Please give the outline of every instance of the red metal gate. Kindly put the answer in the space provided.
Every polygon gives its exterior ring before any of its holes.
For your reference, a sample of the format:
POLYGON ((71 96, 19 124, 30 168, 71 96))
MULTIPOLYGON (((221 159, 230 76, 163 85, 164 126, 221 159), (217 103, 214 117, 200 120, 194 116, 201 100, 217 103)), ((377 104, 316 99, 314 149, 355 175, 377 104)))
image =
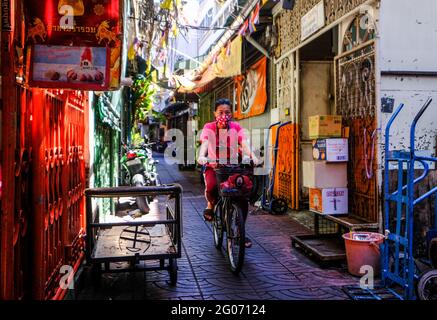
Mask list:
MULTIPOLYGON (((12 238, 3 237, 2 246, 9 255, 2 254, 2 271, 1 295, 3 299, 61 299, 66 291, 59 287, 62 275, 59 269, 64 265, 70 266, 76 271, 83 256, 83 238, 85 223, 84 214, 85 164, 84 160, 85 148, 85 123, 87 123, 87 112, 88 100, 84 93, 76 91, 63 91, 28 90, 16 85, 16 112, 15 123, 11 123, 8 127, 15 128, 16 135, 9 138, 15 142, 7 146, 15 155, 13 179, 3 179, 3 185, 14 188, 14 200, 9 205, 11 209, 2 212, 2 220, 8 222, 1 225, 3 235, 9 227, 12 232, 12 238)), ((3 198, 3 203, 9 199, 3 198)))
POLYGON ((63 291, 59 288, 62 275, 59 271, 64 264, 77 269, 78 263, 83 258, 84 210, 84 203, 83 192, 85 188, 84 139, 87 99, 83 93, 70 91, 64 92, 58 91, 39 91, 36 100, 40 106, 35 119, 35 137, 37 141, 35 152, 34 171, 35 176, 33 198, 35 211, 34 234, 35 269, 39 271, 34 277, 34 291, 38 299, 62 298, 63 291))
POLYGON ((23 56, 25 39, 24 28, 24 13, 22 1, 4 1, 3 6, 3 28, 1 34, 1 70, 2 74, 1 119, 1 155, 2 185, 0 223, 0 299, 58 299, 62 298, 65 291, 60 289, 60 266, 68 265, 76 269, 82 257, 83 247, 82 237, 85 224, 83 192, 86 184, 84 156, 87 152, 86 129, 88 100, 84 93, 76 91, 26 89, 16 83, 24 78, 24 62, 23 56), (10 28, 5 28, 6 21, 10 24, 10 28))

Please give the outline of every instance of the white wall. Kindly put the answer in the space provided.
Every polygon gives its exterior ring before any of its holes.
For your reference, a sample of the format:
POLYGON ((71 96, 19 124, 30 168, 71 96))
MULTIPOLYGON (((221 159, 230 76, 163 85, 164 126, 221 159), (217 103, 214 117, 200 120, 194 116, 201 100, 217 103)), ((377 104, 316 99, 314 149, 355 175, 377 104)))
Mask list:
MULTIPOLYGON (((426 155, 431 155, 436 156, 437 124, 437 77, 428 77, 430 78, 418 77, 384 76, 381 79, 381 97, 389 97, 395 99, 393 113, 400 103, 406 104, 396 119, 392 126, 390 138, 390 149, 399 150, 409 150, 410 136, 410 125, 415 116, 427 99, 428 97, 432 97, 433 101, 418 123, 416 130, 415 148, 426 155)), ((382 129, 379 142, 380 146, 381 159, 383 162, 384 150, 384 139, 385 135, 384 131, 392 113, 383 113, 381 110, 379 122, 382 129)))
POLYGON ((395 99, 393 112, 400 103, 404 102, 405 106, 392 127, 391 142, 391 148, 399 150, 409 150, 409 135, 410 125, 415 115, 429 96, 435 99, 418 124, 416 132, 416 149, 421 150, 426 154, 436 155, 437 115, 437 75, 429 76, 405 74, 393 75, 384 75, 384 72, 437 72, 437 0, 420 0, 416 1, 404 0, 381 0, 380 21, 378 31, 379 38, 378 45, 378 70, 383 73, 379 78, 378 85, 379 89, 378 98, 378 108, 379 112, 378 123, 382 131, 379 136, 379 164, 383 166, 384 148, 384 131, 387 123, 392 113, 384 113, 381 109, 381 98, 387 97, 395 99))
POLYGON ((381 54, 380 58, 381 70, 418 71, 437 71, 437 0, 381 0, 381 16, 379 32, 381 37, 381 54))
POLYGON ((254 149, 254 150, 258 150, 263 144, 264 140, 264 129, 268 129, 270 125, 270 107, 266 107, 266 111, 263 114, 245 119, 240 120, 238 121, 241 126, 249 131, 250 133, 248 137, 250 140, 254 149))

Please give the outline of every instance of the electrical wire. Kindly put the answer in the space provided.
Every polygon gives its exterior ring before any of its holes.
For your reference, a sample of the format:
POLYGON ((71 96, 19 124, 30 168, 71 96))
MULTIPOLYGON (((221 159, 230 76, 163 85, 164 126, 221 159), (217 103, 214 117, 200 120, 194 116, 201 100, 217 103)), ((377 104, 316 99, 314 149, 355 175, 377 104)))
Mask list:
POLYGON ((191 29, 204 31, 221 30, 231 30, 235 31, 239 30, 239 28, 221 27, 204 27, 200 26, 184 25, 177 22, 176 22, 179 28, 182 28, 191 29))

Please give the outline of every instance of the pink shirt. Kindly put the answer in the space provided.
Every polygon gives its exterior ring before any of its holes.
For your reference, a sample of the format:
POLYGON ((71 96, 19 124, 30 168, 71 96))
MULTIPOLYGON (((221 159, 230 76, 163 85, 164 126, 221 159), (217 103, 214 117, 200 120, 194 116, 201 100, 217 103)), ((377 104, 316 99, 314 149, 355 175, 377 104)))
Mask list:
POLYGON ((242 141, 246 139, 243 128, 241 127, 239 123, 232 121, 229 122, 229 130, 223 129, 217 129, 216 122, 214 121, 205 124, 201 133, 200 138, 201 142, 209 141, 207 158, 211 161, 210 159, 217 159, 216 151, 218 145, 219 153, 219 158, 221 161, 225 161, 230 158, 231 159, 238 159, 238 148, 242 141))

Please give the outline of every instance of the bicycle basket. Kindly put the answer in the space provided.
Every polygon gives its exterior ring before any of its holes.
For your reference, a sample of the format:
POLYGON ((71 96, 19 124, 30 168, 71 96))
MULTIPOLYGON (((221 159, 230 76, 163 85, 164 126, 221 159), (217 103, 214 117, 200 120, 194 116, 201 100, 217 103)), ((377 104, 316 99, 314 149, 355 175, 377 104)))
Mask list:
POLYGON ((216 169, 215 169, 217 184, 220 196, 250 197, 253 187, 253 168, 227 167, 221 167, 216 169))

